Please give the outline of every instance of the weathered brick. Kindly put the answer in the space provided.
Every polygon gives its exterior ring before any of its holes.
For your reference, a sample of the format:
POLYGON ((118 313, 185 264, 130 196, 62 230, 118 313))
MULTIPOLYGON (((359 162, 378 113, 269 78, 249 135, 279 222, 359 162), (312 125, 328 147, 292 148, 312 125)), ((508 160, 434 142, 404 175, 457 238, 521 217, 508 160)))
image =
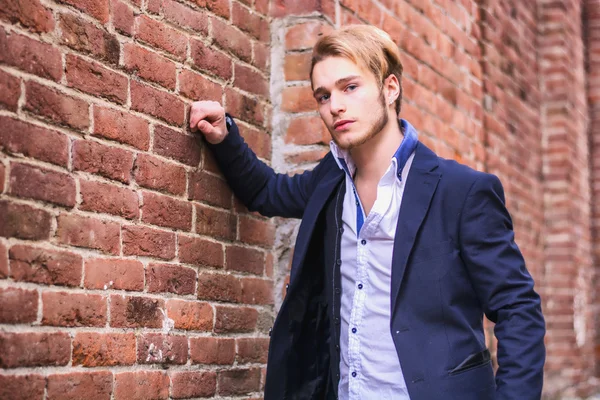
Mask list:
POLYGON ((239 239, 243 242, 251 244, 255 244, 260 246, 269 247, 273 245, 275 238, 275 227, 272 222, 265 220, 261 220, 247 216, 239 216, 239 239))
POLYGON ((218 274, 206 272, 199 272, 198 279, 198 290, 197 295, 199 299, 215 301, 240 302, 242 298, 242 286, 239 278, 228 274, 218 274))
POLYGON ((251 278, 243 278, 240 279, 242 287, 242 302, 246 304, 259 304, 270 305, 274 303, 273 292, 272 293, 273 286, 273 282, 261 279, 251 278))
POLYGON ((17 68, 25 72, 29 73, 58 82, 61 78, 62 74, 62 61, 60 51, 51 45, 14 33, 8 36, 4 30, 0 28, 0 62, 17 68))
POLYGON ((118 39, 113 35, 102 29, 97 28, 95 25, 74 14, 60 14, 60 22, 61 42, 74 50, 80 51, 86 54, 90 54, 99 60, 104 60, 113 65, 118 65, 120 54, 120 45, 118 39))
POLYGON ((187 301, 183 300, 169 299, 166 304, 168 317, 173 320, 175 329, 199 331, 211 331, 213 327, 213 310, 210 304, 197 301, 187 301))
POLYGON ((201 205, 196 205, 196 233, 213 237, 229 240, 235 240, 237 232, 237 219, 235 215, 230 212, 215 209, 201 205))
POLYGON ((162 259, 169 260, 175 258, 175 233, 166 231, 139 226, 127 225, 122 227, 123 243, 123 255, 150 256, 162 259))
POLYGON ((203 12, 199 12, 173 0, 163 0, 162 2, 163 14, 165 19, 178 25, 183 28, 186 28, 201 34, 203 36, 208 36, 208 16, 203 12))
POLYGON ((8 277, 9 275, 9 266, 8 249, 6 244, 1 241, 0 242, 0 279, 4 279, 8 277))
POLYGON ((62 374, 54 374, 47 377, 48 386, 47 387, 47 400, 68 400, 76 398, 90 400, 110 400, 112 392, 113 380, 113 376, 111 372, 107 371, 99 371, 97 372, 74 373, 62 374))
POLYGON ((0 236, 9 237, 14 237, 22 239, 37 240, 47 239, 49 237, 51 228, 51 215, 44 210, 34 208, 28 205, 17 204, 7 201, 0 201, 0 218, 3 222, 0 226, 0 236))
POLYGON ((165 365, 172 364, 187 364, 188 346, 187 337, 178 335, 168 335, 153 333, 147 333, 138 337, 138 364, 161 364, 165 365))
POLYGON ((137 193, 129 189, 110 184, 80 179, 80 183, 81 203, 79 207, 80 210, 111 214, 123 217, 129 219, 136 219, 139 215, 139 202, 137 193))
POLYGON ((99 295, 83 294, 79 294, 64 292, 44 292, 42 295, 42 302, 43 306, 42 315, 42 325, 61 326, 73 327, 88 326, 100 327, 106 325, 107 315, 107 310, 106 297, 99 295))
POLYGON ((73 165, 74 169, 95 174, 126 183, 129 183, 133 166, 133 153, 123 149, 109 146, 90 140, 76 140, 73 144, 73 165))
POLYGON ((0 304, 2 304, 2 308, 0 308, 0 323, 7 324, 14 324, 31 323, 37 321, 38 299, 38 292, 34 290, 27 290, 7 287, 9 288, 0 288, 0 304))
POLYGON ((202 72, 207 72, 228 81, 232 76, 233 70, 231 58, 221 52, 214 49, 200 41, 192 39, 191 42, 191 56, 194 62, 194 66, 202 72))
POLYGON ((39 0, 5 0, 0 11, 0 18, 13 24, 19 23, 33 32, 40 33, 51 32, 54 28, 54 19, 51 10, 43 6, 39 0))
POLYGON ((90 289, 111 289, 135 291, 142 291, 144 287, 144 266, 140 261, 136 260, 94 258, 85 260, 85 270, 84 287, 90 289))
POLYGON ((226 0, 194 0, 199 6, 205 8, 214 13, 228 20, 230 17, 230 5, 229 7, 230 2, 226 0))
POLYGON ((319 37, 332 31, 332 27, 324 22, 311 21, 304 23, 298 24, 290 27, 286 33, 285 38, 285 45, 287 50, 292 50, 311 49, 317 41, 319 37))
POLYGON ((146 285, 148 292, 160 293, 161 292, 168 292, 181 295, 194 294, 197 275, 196 270, 190 268, 177 265, 167 264, 149 264, 146 270, 146 285))
POLYGON ((185 105, 179 98, 171 94, 131 80, 131 101, 132 109, 140 112, 145 113, 175 125, 179 126, 183 124, 185 115, 185 105))
POLYGON ((108 22, 109 16, 109 0, 62 0, 63 2, 73 6, 98 20, 104 24, 108 22))
POLYGON ((123 34, 128 36, 132 36, 133 34, 135 18, 133 9, 127 4, 119 0, 111 0, 111 4, 113 17, 113 25, 115 29, 123 34))
POLYGON ((251 53, 252 48, 250 39, 243 33, 231 25, 225 23, 215 18, 211 19, 213 27, 214 42, 223 49, 232 53, 243 61, 250 62, 252 54, 251 53))
POLYGON ((116 295, 112 295, 110 299, 110 324, 112 327, 125 328, 161 328, 163 324, 163 319, 164 301, 161 299, 157 299, 145 297, 140 297, 116 295))
POLYGON ((35 167, 31 165, 19 163, 11 163, 10 184, 10 193, 16 196, 44 201, 71 208, 76 205, 76 188, 74 178, 68 174, 62 173, 47 169, 35 167))
POLYGON ((150 141, 149 126, 147 121, 130 113, 100 106, 95 104, 93 108, 94 126, 94 134, 109 139, 133 146, 141 150, 148 150, 150 141))
POLYGON ((235 357, 235 339, 230 338, 199 337, 201 338, 190 338, 190 355, 192 363, 199 364, 206 364, 229 365, 233 364, 235 357))
POLYGON ((269 93, 269 85, 267 79, 262 76, 259 72, 247 66, 235 63, 234 68, 235 74, 234 85, 238 88, 260 96, 266 97, 269 93))
POLYGON ((283 111, 295 113, 317 111, 317 104, 313 96, 313 93, 310 86, 296 86, 292 87, 287 87, 282 90, 282 104, 281 106, 283 111))
POLYGON ((269 25, 266 19, 262 18, 258 14, 236 2, 233 2, 232 17, 233 24, 238 27, 243 31, 248 33, 255 38, 264 42, 268 42, 270 39, 270 32, 269 25))
POLYGON ((54 251, 36 247, 24 245, 15 245, 10 248, 9 255, 10 260, 11 276, 14 280, 38 283, 47 285, 70 286, 79 286, 81 281, 83 260, 81 256, 74 253, 63 251, 54 251))
POLYGON ((18 107, 18 101, 21 94, 21 79, 8 73, 0 70, 0 110, 4 109, 12 112, 16 112, 18 107))
POLYGON ((147 223, 165 227, 187 231, 191 231, 192 221, 192 205, 188 202, 149 192, 143 192, 142 221, 147 223))
POLYGON ((254 59, 252 64, 266 74, 269 74, 270 70, 270 60, 271 56, 270 47, 262 43, 255 42, 253 43, 254 55, 254 59))
POLYGON ((124 104, 127 100, 128 82, 127 77, 102 66, 101 64, 84 60, 83 58, 68 54, 66 57, 66 71, 67 85, 95 96, 104 97, 110 101, 120 104, 124 104))
POLYGON ((134 44, 128 43, 124 47, 124 64, 126 69, 130 72, 144 79, 158 84, 174 91, 176 82, 176 64, 161 55, 134 44))
POLYGON ((190 99, 195 100, 201 99, 206 101, 209 100, 221 102, 223 93, 223 89, 219 84, 215 83, 192 71, 183 69, 179 76, 179 92, 190 99))
POLYGON ((149 13, 157 15, 159 15, 161 11, 162 5, 163 0, 148 0, 147 4, 146 5, 146 9, 149 13))
POLYGON ((57 238, 60 243, 66 244, 78 247, 85 247, 99 250, 103 252, 118 255, 120 251, 120 225, 114 222, 74 215, 62 214, 57 219, 57 238))
POLYGON ((249 146, 255 153, 259 157, 269 160, 272 154, 271 140, 271 136, 264 132, 243 125, 238 126, 241 135, 249 146))
POLYGON ((202 397, 211 397, 215 395, 216 391, 216 372, 183 371, 181 372, 173 372, 171 375, 171 398, 176 399, 184 399, 202 397))
POLYGON ((179 235, 178 239, 179 247, 179 258, 181 262, 202 266, 207 266, 215 268, 223 268, 223 249, 221 244, 212 242, 204 239, 179 235))
POLYGON ((137 371, 135 372, 124 372, 115 374, 114 400, 157 400, 168 399, 169 395, 169 390, 170 380, 166 373, 158 371, 137 371))
POLYGON ((46 118, 55 123, 68 126, 80 130, 86 130, 89 126, 89 104, 83 100, 73 97, 67 95, 54 89, 44 86, 32 81, 26 82, 26 102, 23 108, 26 110, 46 118))
POLYGON ((254 3, 255 9, 260 13, 264 15, 268 15, 269 13, 269 9, 271 1, 269 0, 255 0, 254 3))
POLYGON ((212 205, 230 209, 232 204, 232 194, 231 190, 225 181, 219 178, 200 170, 200 171, 190 173, 189 191, 188 198, 191 200, 196 200, 205 202, 212 205))
POLYGON ((186 189, 186 171, 182 166, 166 162, 156 157, 146 154, 139 154, 136 160, 134 170, 134 177, 136 181, 140 186, 170 193, 177 195, 183 195, 186 189))
POLYGON ((87 332, 79 332, 74 336, 72 362, 73 366, 81 365, 86 367, 116 366, 121 365, 133 365, 136 361, 136 339, 134 333, 109 333, 87 332))
POLYGON ((262 126, 265 119, 264 111, 260 103, 256 98, 247 96, 230 88, 225 88, 225 102, 227 111, 232 115, 242 120, 262 126))
POLYGON ((253 274, 262 275, 265 268, 265 252, 254 249, 242 247, 235 245, 231 245, 226 247, 226 264, 225 268, 228 270, 251 273, 253 274))
POLYGON ((267 358, 269 346, 269 339, 265 338, 236 338, 237 346, 237 359, 238 363, 267 363, 267 358))
POLYGON ((154 133, 154 143, 153 150, 156 154, 177 160, 187 165, 195 167, 199 164, 201 156, 201 150, 198 144, 200 139, 190 135, 186 135, 178 131, 161 126, 156 126, 154 133))
POLYGON ((286 54, 284 64, 284 76, 287 81, 298 81, 309 80, 309 76, 311 63, 311 53, 289 53, 291 54, 286 54))
POLYGON ((290 143, 302 145, 325 143, 324 140, 326 131, 327 131, 320 117, 302 117, 291 120, 284 139, 285 143, 290 143))
POLYGON ((216 306, 216 321, 214 331, 217 333, 232 333, 251 332, 255 330, 258 318, 258 313, 256 309, 245 307, 238 307, 216 306))
POLYGON ((0 367, 5 368, 31 367, 46 366, 65 366, 69 363, 71 348, 71 339, 67 333, 26 333, 22 332, 16 333, 0 332, 0 367))
POLYGON ((0 398, 4 399, 19 400, 40 400, 44 399, 46 383, 46 378, 41 375, 0 375, 0 398))
POLYGON ((136 37, 145 42, 160 49, 164 50, 172 54, 178 59, 182 59, 186 56, 187 41, 187 37, 176 30, 165 25, 158 21, 152 19, 144 15, 137 17, 138 25, 136 37))
POLYGON ((240 369, 221 371, 218 374, 218 394, 224 396, 241 395, 259 391, 260 386, 261 370, 258 368, 253 368, 251 369, 240 369))

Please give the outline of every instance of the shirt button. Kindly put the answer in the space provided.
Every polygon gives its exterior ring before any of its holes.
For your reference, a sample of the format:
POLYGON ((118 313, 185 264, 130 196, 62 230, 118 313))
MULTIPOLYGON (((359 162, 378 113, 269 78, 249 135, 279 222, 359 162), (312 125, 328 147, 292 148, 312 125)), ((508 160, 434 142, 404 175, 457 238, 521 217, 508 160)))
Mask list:
POLYGON ((344 232, 344 228, 342 226, 339 230, 340 233, 343 233, 344 232))
POLYGON ((356 372, 352 372, 352 377, 356 377, 357 375, 357 373, 356 372))
POLYGON ((352 333, 356 333, 357 331, 357 329, 356 328, 352 328, 352 333))
POLYGON ((363 286, 363 284, 358 284, 358 289, 361 290, 362 290, 363 286))
POLYGON ((363 239, 362 241, 361 239, 361 244, 364 245, 366 245, 367 241, 363 239))
POLYGON ((337 265, 341 265, 342 263, 341 259, 339 259, 336 261, 337 265))
POLYGON ((357 201, 355 203, 357 207, 359 204, 359 202, 357 201))

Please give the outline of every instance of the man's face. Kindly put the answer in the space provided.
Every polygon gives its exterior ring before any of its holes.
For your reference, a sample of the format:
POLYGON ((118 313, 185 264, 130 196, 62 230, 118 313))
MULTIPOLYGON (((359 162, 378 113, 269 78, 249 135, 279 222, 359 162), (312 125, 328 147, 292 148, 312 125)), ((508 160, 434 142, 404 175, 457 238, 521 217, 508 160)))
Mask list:
POLYGON ((318 105, 321 117, 335 142, 340 148, 349 150, 361 145, 379 133, 388 122, 388 116, 385 99, 380 85, 372 73, 343 57, 328 57, 314 65, 312 77, 313 93, 318 105))

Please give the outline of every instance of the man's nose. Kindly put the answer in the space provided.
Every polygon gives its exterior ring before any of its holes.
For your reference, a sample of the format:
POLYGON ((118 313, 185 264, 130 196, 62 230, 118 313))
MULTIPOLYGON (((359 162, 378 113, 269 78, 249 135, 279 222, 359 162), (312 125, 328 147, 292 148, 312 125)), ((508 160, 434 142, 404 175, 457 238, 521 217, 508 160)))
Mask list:
POLYGON ((330 110, 333 115, 337 115, 344 112, 346 109, 345 104, 341 98, 341 97, 337 95, 331 94, 330 97, 330 110))

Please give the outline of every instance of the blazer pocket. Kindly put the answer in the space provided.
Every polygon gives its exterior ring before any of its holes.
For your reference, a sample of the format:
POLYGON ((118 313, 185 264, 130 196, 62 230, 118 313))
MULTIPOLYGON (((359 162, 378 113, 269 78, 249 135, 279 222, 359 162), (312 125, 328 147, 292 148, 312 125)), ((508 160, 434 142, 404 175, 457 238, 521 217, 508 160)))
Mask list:
POLYGON ((414 247, 413 252, 411 256, 411 262, 414 264, 432 260, 436 259, 451 253, 455 250, 454 242, 451 239, 446 241, 440 242, 429 246, 421 247, 417 245, 414 247))
POLYGON ((491 362, 491 356, 489 351, 487 348, 482 351, 470 355, 466 358, 457 366, 449 371, 449 375, 455 375, 487 364, 491 362))

